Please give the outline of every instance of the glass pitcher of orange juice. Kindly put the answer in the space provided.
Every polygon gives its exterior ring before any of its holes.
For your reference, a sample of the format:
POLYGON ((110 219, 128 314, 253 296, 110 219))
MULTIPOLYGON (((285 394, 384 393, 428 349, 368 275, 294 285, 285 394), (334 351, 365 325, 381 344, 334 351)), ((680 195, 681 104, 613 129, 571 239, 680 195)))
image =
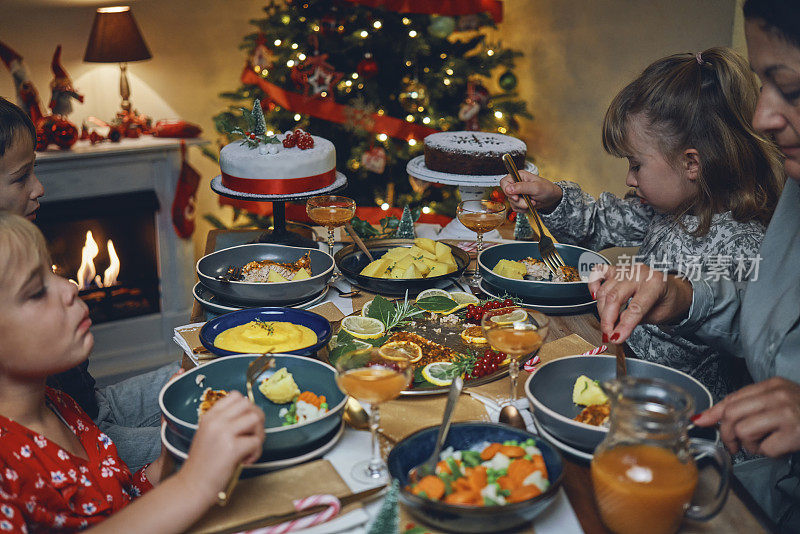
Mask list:
POLYGON ((626 377, 601 384, 611 403, 609 434, 596 448, 591 465, 591 473, 595 496, 602 520, 609 529, 618 534, 674 534, 685 517, 696 520, 708 520, 719 512, 727 495, 730 472, 730 457, 726 451, 711 441, 689 438, 687 432, 694 405, 692 397, 683 389, 660 380, 626 377), (720 483, 712 502, 702 505, 691 504, 698 479, 698 470, 693 457, 701 454, 706 455, 714 461, 720 474, 720 483))

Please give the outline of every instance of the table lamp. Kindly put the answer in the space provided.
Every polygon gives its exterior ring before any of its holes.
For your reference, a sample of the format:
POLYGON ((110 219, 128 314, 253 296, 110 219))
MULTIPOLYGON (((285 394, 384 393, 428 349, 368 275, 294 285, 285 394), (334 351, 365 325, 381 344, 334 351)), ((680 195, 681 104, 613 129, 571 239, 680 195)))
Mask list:
POLYGON ((120 80, 120 90, 123 112, 130 113, 132 106, 130 100, 130 89, 127 77, 127 62, 146 60, 152 57, 133 16, 129 6, 110 7, 98 8, 93 24, 84 57, 84 62, 113 63, 119 63, 121 71, 120 80))

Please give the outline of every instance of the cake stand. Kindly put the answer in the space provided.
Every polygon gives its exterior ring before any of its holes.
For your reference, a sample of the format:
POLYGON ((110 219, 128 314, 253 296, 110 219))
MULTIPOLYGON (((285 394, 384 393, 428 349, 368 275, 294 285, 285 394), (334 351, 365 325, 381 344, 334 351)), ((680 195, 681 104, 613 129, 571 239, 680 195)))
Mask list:
MULTIPOLYGON (((462 201, 483 199, 487 190, 498 185, 505 174, 495 175, 470 175, 454 174, 431 170, 425 166, 424 155, 420 155, 410 160, 407 165, 407 171, 409 175, 420 180, 435 183, 457 186, 462 201)), ((467 229, 456 217, 441 231, 449 238, 463 238, 476 239, 477 235, 474 231, 467 229)), ((538 175, 538 168, 532 163, 526 161, 523 170, 533 173, 538 175)), ((484 234, 485 240, 489 234, 484 234)))
POLYGON ((309 248, 317 248, 317 242, 290 231, 286 227, 285 203, 291 201, 305 200, 314 196, 332 193, 341 189, 347 185, 347 179, 345 175, 336 170, 336 178, 333 184, 319 189, 305 192, 289 194, 267 195, 238 192, 225 187, 222 183, 220 174, 213 178, 211 182, 211 189, 217 194, 229 198, 238 200, 262 202, 272 202, 273 208, 273 230, 267 230, 258 238, 258 242, 309 248))

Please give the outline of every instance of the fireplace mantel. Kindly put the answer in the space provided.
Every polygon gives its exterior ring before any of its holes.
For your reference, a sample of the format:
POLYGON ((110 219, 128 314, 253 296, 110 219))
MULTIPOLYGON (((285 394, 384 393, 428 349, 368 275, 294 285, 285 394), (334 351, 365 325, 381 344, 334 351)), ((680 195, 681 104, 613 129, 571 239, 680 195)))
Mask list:
MULTIPOLYGON (((145 137, 135 139, 124 139, 119 143, 106 142, 92 146, 88 141, 80 141, 68 151, 52 150, 37 153, 36 172, 46 191, 41 203, 87 198, 138 191, 154 191, 161 206, 155 216, 160 287, 160 313, 99 324, 92 327, 96 345, 90 357, 90 370, 99 382, 109 382, 121 377, 156 367, 176 359, 172 336, 174 327, 183 324, 190 315, 192 286, 195 279, 192 241, 180 239, 173 229, 170 211, 180 169, 180 140, 145 137)), ((202 140, 192 139, 187 144, 202 144, 202 140)))

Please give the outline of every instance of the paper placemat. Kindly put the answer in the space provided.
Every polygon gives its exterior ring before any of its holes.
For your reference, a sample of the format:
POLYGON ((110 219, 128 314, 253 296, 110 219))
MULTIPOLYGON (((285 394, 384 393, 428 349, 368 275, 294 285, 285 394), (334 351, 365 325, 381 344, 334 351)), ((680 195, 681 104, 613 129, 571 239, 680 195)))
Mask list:
MULTIPOLYGON (((331 494, 337 497, 342 497, 353 493, 329 461, 322 459, 297 466, 242 480, 237 485, 227 506, 213 508, 195 524, 189 531, 200 534, 230 532, 271 524, 268 518, 295 511, 293 500, 321 493, 331 494)), ((359 503, 341 509, 340 516, 356 508, 361 508, 359 503)))

